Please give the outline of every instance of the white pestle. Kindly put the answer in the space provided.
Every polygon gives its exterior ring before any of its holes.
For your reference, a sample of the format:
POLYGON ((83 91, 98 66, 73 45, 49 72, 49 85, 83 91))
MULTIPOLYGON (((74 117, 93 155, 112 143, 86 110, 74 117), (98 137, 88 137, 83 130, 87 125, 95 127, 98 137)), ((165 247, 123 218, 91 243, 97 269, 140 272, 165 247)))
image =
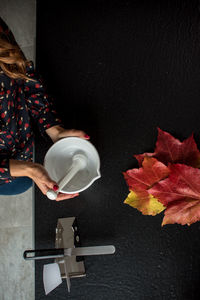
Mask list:
POLYGON ((60 179, 58 183, 57 183, 59 187, 57 191, 52 190, 48 190, 46 195, 49 199, 54 200, 56 199, 58 194, 66 184, 70 182, 70 181, 78 172, 86 167, 87 163, 87 157, 82 154, 78 154, 74 155, 72 160, 72 164, 66 175, 61 179, 60 179))

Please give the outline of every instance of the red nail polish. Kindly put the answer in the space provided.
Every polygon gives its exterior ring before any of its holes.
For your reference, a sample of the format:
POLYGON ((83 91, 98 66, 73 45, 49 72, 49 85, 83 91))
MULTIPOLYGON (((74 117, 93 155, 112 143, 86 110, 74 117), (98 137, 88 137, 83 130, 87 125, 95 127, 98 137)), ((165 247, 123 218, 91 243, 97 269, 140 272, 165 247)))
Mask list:
POLYGON ((91 137, 86 134, 83 136, 87 139, 88 139, 90 138, 91 137))
POLYGON ((57 191, 59 187, 57 186, 59 185, 54 185, 53 188, 54 191, 57 191))

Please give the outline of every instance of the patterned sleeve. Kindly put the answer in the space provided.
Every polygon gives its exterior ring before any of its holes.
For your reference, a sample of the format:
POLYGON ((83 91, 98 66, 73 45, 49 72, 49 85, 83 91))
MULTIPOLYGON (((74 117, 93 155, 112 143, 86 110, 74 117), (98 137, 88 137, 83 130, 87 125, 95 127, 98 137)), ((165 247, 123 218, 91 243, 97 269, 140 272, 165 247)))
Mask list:
POLYGON ((1 152, 1 148, 0 150, 0 184, 5 183, 6 183, 10 182, 13 178, 10 174, 9 163, 9 159, 7 155, 8 155, 8 154, 1 152))
POLYGON ((54 110, 52 101, 51 101, 46 93, 44 88, 40 79, 38 79, 36 75, 35 75, 33 63, 32 63, 27 67, 27 71, 26 75, 31 78, 35 80, 34 81, 30 80, 25 80, 24 85, 24 91, 29 111, 32 117, 36 122, 39 127, 40 132, 43 134, 45 130, 53 126, 57 125, 61 125, 61 121, 58 116, 56 111, 54 110))

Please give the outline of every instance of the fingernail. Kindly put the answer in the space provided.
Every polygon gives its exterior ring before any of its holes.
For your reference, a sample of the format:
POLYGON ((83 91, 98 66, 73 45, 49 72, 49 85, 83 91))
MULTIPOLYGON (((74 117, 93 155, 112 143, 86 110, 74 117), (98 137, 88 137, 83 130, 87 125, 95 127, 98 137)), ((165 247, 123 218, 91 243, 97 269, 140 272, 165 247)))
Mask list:
POLYGON ((86 134, 83 136, 87 139, 88 139, 90 138, 91 137, 86 134))
POLYGON ((58 185, 54 185, 53 188, 54 191, 57 191, 59 187, 58 185))

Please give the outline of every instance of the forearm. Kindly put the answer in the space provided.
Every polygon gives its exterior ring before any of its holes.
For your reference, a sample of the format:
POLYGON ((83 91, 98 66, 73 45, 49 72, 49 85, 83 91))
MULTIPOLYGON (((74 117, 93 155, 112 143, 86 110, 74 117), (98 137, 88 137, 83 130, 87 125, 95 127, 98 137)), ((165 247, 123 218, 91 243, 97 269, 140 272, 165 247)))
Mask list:
POLYGON ((10 159, 9 161, 10 173, 12 177, 19 177, 26 176, 31 178, 32 176, 34 165, 34 163, 25 161, 15 160, 14 159, 10 159))

